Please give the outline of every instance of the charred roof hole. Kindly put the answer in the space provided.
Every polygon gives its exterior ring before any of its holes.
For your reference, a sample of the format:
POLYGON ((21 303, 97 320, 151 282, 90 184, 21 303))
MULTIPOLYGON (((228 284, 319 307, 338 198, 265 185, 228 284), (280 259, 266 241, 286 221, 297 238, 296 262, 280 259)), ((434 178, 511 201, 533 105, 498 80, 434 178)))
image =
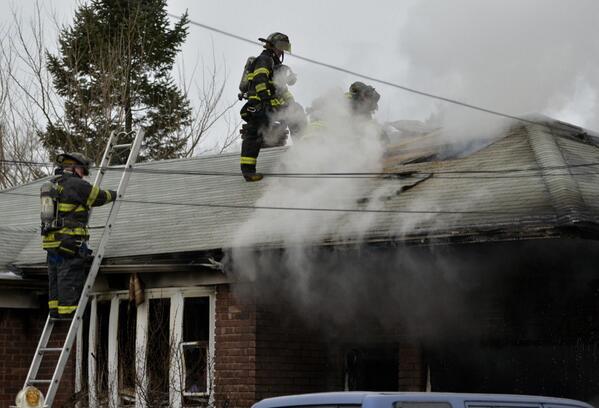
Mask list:
MULTIPOLYGON (((411 189, 432 177, 434 175, 431 173, 421 173, 412 172, 408 173, 391 174, 383 178, 388 179, 394 179, 407 180, 402 182, 401 186, 393 191, 393 193, 384 195, 378 197, 378 201, 387 201, 397 197, 402 193, 411 189)), ((363 197, 356 200, 357 204, 366 204, 372 201, 372 197, 363 197)))
POLYGON ((403 161, 400 162, 400 164, 412 164, 428 162, 439 160, 439 155, 437 154, 432 154, 428 155, 425 155, 418 157, 413 158, 403 161))

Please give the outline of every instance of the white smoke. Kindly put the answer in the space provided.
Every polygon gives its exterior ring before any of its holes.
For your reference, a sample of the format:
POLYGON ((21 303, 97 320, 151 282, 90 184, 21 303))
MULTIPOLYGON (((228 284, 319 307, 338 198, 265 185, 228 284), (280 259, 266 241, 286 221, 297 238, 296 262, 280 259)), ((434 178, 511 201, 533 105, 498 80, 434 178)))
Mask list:
MULTIPOLYGON (((403 81, 412 87, 512 115, 525 115, 531 113, 541 113, 588 128, 599 129, 598 101, 599 89, 599 41, 594 27, 599 18, 599 2, 592 0, 566 2, 554 0, 531 0, 524 2, 515 0, 497 1, 458 0, 449 2, 440 0, 415 1, 410 8, 399 33, 399 45, 396 52, 409 62, 403 81)), ((446 103, 429 101, 410 95, 402 95, 401 101, 422 112, 441 111, 442 125, 452 137, 479 137, 490 132, 495 124, 506 125, 503 121, 490 115, 446 103)))
MULTIPOLYGON (((373 122, 353 116, 347 100, 342 92, 330 92, 319 109, 323 127, 308 129, 303 138, 293 145, 281 158, 280 164, 273 172, 284 173, 350 173, 381 172, 384 147, 379 134, 380 128, 373 122)), ((286 246, 316 243, 328 238, 341 238, 347 224, 339 230, 340 220, 344 217, 350 222, 364 223, 364 217, 348 217, 344 212, 296 211, 263 211, 257 210, 252 218, 240 228, 232 247, 242 247, 254 245, 256 241, 281 244, 286 246)), ((267 185, 265 193, 254 205, 302 208, 355 208, 355 198, 363 183, 357 182, 355 177, 339 178, 271 178, 266 181, 267 185)), ((364 230, 361 226, 353 230, 364 230)))
MULTIPOLYGON (((348 65, 352 69, 428 92, 516 116, 541 113, 585 127, 599 129, 598 105, 599 91, 599 41, 594 32, 594 23, 599 20, 599 3, 593 0, 566 2, 547 0, 485 2, 477 0, 419 0, 411 3, 397 25, 397 37, 378 38, 348 65)), ((375 214, 334 212, 257 210, 251 219, 240 228, 231 244, 230 261, 234 270, 250 277, 258 272, 275 280, 281 270, 288 271, 284 283, 303 303, 319 303, 321 299, 311 299, 311 290, 331 268, 347 271, 356 270, 355 276, 363 277, 370 261, 355 251, 346 259, 337 252, 335 262, 323 263, 328 258, 313 248, 331 239, 337 242, 357 242, 374 226, 375 214), (256 244, 270 244, 283 248, 280 256, 251 250, 256 244)), ((294 173, 360 173, 381 171, 384 147, 377 135, 378 128, 371 123, 352 119, 341 91, 334 91, 324 96, 325 103, 313 119, 324 119, 325 127, 294 144, 283 156, 277 172, 294 173)), ((381 94, 379 120, 420 119, 443 129, 442 143, 483 146, 490 139, 504 134, 511 121, 458 106, 429 99, 372 83, 381 94)), ((310 208, 356 208, 355 198, 363 193, 363 179, 311 178, 265 178, 267 185, 264 194, 254 205, 310 208)), ((446 222, 460 216, 437 217, 432 214, 397 216, 393 226, 398 235, 408 234, 423 223, 446 222)), ((429 190, 409 203, 405 210, 468 210, 468 208, 446 208, 434 199, 434 190, 429 190)), ((311 68, 300 72, 300 80, 296 86, 299 96, 306 93, 301 87, 317 84, 320 91, 331 75, 311 68)), ((368 209, 383 209, 383 201, 376 198, 390 193, 383 188, 368 192, 368 209)), ((482 185, 468 200, 474 208, 489 197, 482 185)), ((349 299, 359 291, 361 283, 347 280, 347 289, 341 295, 349 299)), ((431 270, 446 268, 450 276, 455 265, 442 262, 431 270)), ((399 266, 383 264, 377 269, 390 271, 399 266)), ((422 260, 418 258, 417 265, 406 265, 408 269, 419 270, 422 260)))

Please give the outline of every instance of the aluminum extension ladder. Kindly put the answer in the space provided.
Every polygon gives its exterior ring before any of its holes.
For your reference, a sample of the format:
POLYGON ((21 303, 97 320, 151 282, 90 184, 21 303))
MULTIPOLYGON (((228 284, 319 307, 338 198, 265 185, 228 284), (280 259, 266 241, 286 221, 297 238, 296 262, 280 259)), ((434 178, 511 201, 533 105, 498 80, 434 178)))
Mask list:
POLYGON ((94 258, 81 294, 77 309, 72 319, 56 318, 48 317, 34 355, 24 386, 31 386, 48 385, 43 408, 52 407, 70 352, 76 339, 78 330, 82 322, 84 313, 88 303, 90 291, 94 284, 102 261, 104 257, 104 252, 120 207, 120 201, 124 195, 133 167, 138 157, 144 135, 144 131, 140 128, 131 144, 117 144, 118 137, 126 133, 116 134, 112 132, 102 159, 99 170, 95 177, 94 186, 100 186, 106 169, 109 165, 113 152, 125 149, 130 149, 126 164, 117 189, 117 197, 111 208, 97 249, 94 258), (55 323, 62 320, 71 320, 70 326, 62 347, 56 348, 47 347, 55 324, 55 323), (51 379, 39 379, 37 375, 44 356, 51 353, 60 353, 51 379))

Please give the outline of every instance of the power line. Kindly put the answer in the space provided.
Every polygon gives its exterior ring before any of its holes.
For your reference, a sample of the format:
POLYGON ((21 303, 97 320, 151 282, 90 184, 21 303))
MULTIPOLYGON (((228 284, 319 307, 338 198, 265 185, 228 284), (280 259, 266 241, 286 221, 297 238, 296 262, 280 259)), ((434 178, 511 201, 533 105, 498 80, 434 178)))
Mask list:
MULTIPOLYGON (((296 178, 348 178, 352 179, 365 178, 408 178, 420 175, 432 174, 439 178, 455 179, 460 178, 480 179, 501 178, 516 178, 537 177, 545 175, 555 176, 564 175, 588 175, 599 174, 595 172, 583 173, 574 173, 570 172, 558 173, 525 174, 504 176, 493 176, 498 174, 554 171, 593 167, 599 166, 599 162, 540 167, 518 168, 478 170, 409 170, 401 172, 306 172, 302 173, 284 172, 264 172, 263 175, 269 177, 296 178), (445 175, 463 175, 451 177, 445 175), (468 176, 473 174, 478 176, 468 176)), ((240 172, 203 171, 176 169, 151 169, 139 167, 133 167, 130 171, 139 173, 175 175, 208 176, 239 177, 240 172)), ((45 167, 52 167, 56 165, 48 162, 41 162, 10 160, 0 160, 0 164, 15 165, 25 165, 45 167)), ((124 171, 125 167, 106 167, 103 171, 124 171)), ((101 169, 96 166, 91 168, 96 170, 101 169)))
MULTIPOLYGON (((260 210, 292 211, 309 212, 368 213, 412 214, 428 214, 469 215, 479 214, 492 215, 522 215, 522 213, 506 211, 492 211, 474 210, 470 211, 460 210, 382 210, 351 208, 326 208, 304 207, 270 206, 239 205, 233 204, 197 203, 168 202, 162 201, 123 199, 122 198, 121 202, 125 203, 153 205, 176 206, 215 208, 241 209, 260 210)), ((40 197, 36 194, 21 193, 6 191, 0 191, 0 194, 33 197, 40 197)))
MULTIPOLYGON (((543 126, 552 129, 557 129, 549 124, 532 120, 486 108, 478 106, 455 99, 442 96, 419 90, 403 85, 384 80, 344 68, 293 53, 289 53, 289 55, 303 61, 364 79, 399 89, 408 92, 430 98, 457 105, 474 110, 493 115, 526 123, 543 126)), ((190 19, 190 24, 254 45, 263 45, 260 43, 246 38, 190 19)), ((166 13, 171 17, 179 19, 180 17, 171 13, 166 13)))

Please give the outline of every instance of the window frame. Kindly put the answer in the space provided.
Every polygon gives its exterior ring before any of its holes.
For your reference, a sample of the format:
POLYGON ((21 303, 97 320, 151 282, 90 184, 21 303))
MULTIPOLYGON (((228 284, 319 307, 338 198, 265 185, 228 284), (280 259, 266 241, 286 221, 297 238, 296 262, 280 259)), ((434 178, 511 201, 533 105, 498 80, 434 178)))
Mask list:
MULTIPOLYGON (((141 385, 136 384, 135 408, 147 408, 142 397, 149 386, 146 373, 147 343, 147 336, 149 324, 149 300, 170 298, 169 334, 180 353, 171 357, 169 364, 169 406, 183 406, 183 397, 203 397, 213 401, 214 360, 215 351, 216 289, 211 287, 169 288, 146 289, 145 294, 145 302, 137 307, 136 336, 135 342, 136 354, 142 357, 136 359, 135 373, 144 380, 141 385), (206 362, 206 392, 198 393, 187 393, 183 387, 186 376, 184 370, 185 366, 182 360, 183 343, 183 317, 185 297, 206 297, 209 301, 209 333, 206 362), (176 373, 182 373, 181 377, 176 373)), ((122 300, 128 299, 128 291, 111 291, 90 293, 90 324, 88 333, 79 332, 79 336, 89 336, 88 356, 82 356, 82 348, 77 347, 76 368, 76 384, 83 384, 82 359, 88 358, 87 380, 89 393, 89 407, 94 408, 100 405, 97 387, 97 366, 94 357, 96 353, 98 336, 97 302, 107 300, 111 302, 109 324, 108 353, 109 358, 108 401, 115 406, 120 406, 118 371, 118 333, 119 305, 122 300)))

